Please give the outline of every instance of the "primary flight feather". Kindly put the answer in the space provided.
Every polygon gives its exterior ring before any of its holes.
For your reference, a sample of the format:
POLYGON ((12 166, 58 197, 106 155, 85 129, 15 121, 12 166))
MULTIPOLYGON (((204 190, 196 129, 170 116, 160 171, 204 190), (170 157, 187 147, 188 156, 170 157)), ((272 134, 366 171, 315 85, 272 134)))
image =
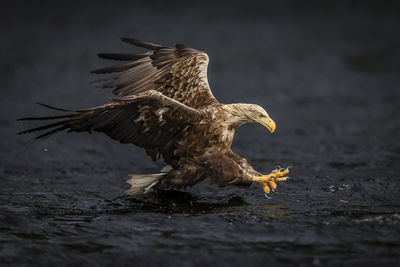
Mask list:
POLYGON ((229 185, 248 186, 253 182, 261 183, 266 194, 276 187, 276 182, 286 180, 289 169, 278 169, 267 175, 263 175, 255 170, 245 159, 232 152, 231 147, 235 131, 241 125, 247 123, 260 123, 273 133, 276 124, 262 107, 252 104, 222 104, 217 101, 210 90, 207 77, 207 68, 209 59, 206 53, 178 44, 175 48, 167 47, 135 39, 122 38, 123 41, 151 51, 140 54, 124 54, 108 53, 98 54, 102 58, 126 62, 95 70, 91 73, 108 74, 107 78, 96 81, 102 88, 111 88, 116 96, 111 102, 89 109, 72 111, 41 104, 46 107, 68 113, 63 115, 44 117, 29 117, 18 120, 54 120, 55 122, 20 132, 22 134, 38 131, 46 131, 33 139, 42 139, 60 131, 77 132, 101 132, 122 143, 130 143, 145 149, 146 153, 154 160, 162 157, 169 166, 165 171, 159 174, 139 175, 130 175, 131 179, 127 181, 132 187, 125 192, 133 194, 152 189, 159 190, 191 186, 208 177, 214 183, 223 186, 229 185))

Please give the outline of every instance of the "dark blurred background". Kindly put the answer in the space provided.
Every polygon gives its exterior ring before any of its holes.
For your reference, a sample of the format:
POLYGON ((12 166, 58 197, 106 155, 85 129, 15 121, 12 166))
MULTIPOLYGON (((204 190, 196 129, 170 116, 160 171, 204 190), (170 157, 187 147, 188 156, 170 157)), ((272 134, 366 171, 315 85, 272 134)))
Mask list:
POLYGON ((400 79, 400 5, 397 1, 244 1, 239 4, 232 1, 102 1, 86 2, 2 1, 0 5, 1 48, 0 53, 0 81, 2 93, 0 100, 0 263, 14 265, 47 265, 62 264, 164 266, 202 266, 213 262, 220 266, 311 265, 398 265, 400 260, 400 191, 399 187, 400 79), (269 173, 276 165, 293 166, 290 181, 279 184, 279 191, 266 200, 258 184, 246 189, 215 187, 206 181, 186 191, 131 197, 125 197, 127 173, 156 173, 163 166, 162 162, 154 163, 138 148, 117 143, 100 134, 60 134, 41 142, 23 145, 34 136, 16 136, 17 132, 37 124, 15 122, 16 117, 54 114, 36 105, 36 101, 67 108, 85 108, 108 102, 111 92, 92 87, 89 82, 99 78, 88 71, 113 63, 96 58, 98 52, 125 52, 141 50, 120 42, 122 35, 171 46, 180 43, 207 52, 210 58, 209 81, 215 95, 222 103, 241 102, 263 105, 277 124, 277 132, 270 136, 258 125, 244 125, 236 134, 233 150, 247 159, 259 171, 269 173))

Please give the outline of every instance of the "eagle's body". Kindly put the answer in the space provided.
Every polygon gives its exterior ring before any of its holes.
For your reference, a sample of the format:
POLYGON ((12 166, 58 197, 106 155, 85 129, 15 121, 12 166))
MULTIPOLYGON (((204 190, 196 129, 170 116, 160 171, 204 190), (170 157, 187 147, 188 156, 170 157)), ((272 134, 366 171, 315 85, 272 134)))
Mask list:
POLYGON ((167 174, 165 179, 161 180, 159 185, 165 188, 193 185, 209 176, 213 182, 223 186, 227 184, 244 185, 250 185, 252 176, 253 177, 262 175, 257 172, 248 164, 246 160, 233 153, 230 148, 233 141, 235 131, 242 123, 239 118, 233 115, 229 112, 234 106, 218 104, 204 110, 205 118, 200 124, 194 125, 184 128, 180 134, 176 137, 176 142, 167 155, 166 162, 175 168, 167 174))
POLYGON ((264 109, 257 105, 247 104, 221 104, 214 97, 209 87, 207 77, 208 56, 203 52, 181 45, 171 48, 137 40, 124 38, 123 41, 151 50, 151 52, 140 54, 98 54, 103 58, 128 61, 127 63, 95 70, 94 73, 112 73, 107 78, 100 80, 103 88, 112 88, 116 96, 111 102, 91 109, 73 111, 44 106, 69 113, 57 116, 25 118, 20 120, 58 120, 53 123, 21 132, 25 133, 41 130, 48 130, 43 134, 39 135, 36 139, 44 138, 62 130, 81 132, 103 132, 112 138, 122 143, 131 143, 143 148, 154 161, 161 156, 170 167, 165 173, 150 175, 135 175, 128 181, 133 187, 126 192, 132 194, 152 188, 159 189, 179 188, 193 185, 208 177, 212 182, 221 186, 229 185, 248 186, 254 181, 261 183, 266 193, 270 192, 267 183, 274 189, 277 181, 283 181, 288 170, 280 170, 264 176, 256 171, 242 158, 231 151, 235 130, 244 123, 260 123, 273 132, 275 128, 275 124, 264 109))

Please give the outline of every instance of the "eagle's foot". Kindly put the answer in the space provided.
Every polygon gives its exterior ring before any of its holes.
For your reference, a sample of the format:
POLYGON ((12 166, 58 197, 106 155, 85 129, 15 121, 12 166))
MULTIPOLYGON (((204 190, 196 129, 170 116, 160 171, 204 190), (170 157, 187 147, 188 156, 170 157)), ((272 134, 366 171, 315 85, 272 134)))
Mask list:
POLYGON ((261 184, 265 193, 266 197, 268 198, 267 194, 269 194, 272 188, 272 192, 277 186, 276 182, 285 181, 289 178, 283 176, 289 173, 289 167, 287 168, 278 168, 274 170, 269 174, 256 177, 254 177, 251 179, 253 182, 257 182, 261 184))

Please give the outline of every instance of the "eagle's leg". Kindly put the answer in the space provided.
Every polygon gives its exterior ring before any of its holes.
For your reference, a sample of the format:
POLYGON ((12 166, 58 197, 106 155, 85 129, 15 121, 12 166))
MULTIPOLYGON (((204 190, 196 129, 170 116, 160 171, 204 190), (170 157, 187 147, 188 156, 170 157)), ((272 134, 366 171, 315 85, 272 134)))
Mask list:
POLYGON ((283 169, 282 167, 281 169, 277 169, 271 172, 270 174, 266 175, 258 176, 254 177, 251 179, 253 182, 257 182, 261 184, 265 193, 267 194, 271 192, 269 186, 273 189, 272 190, 276 189, 277 185, 276 182, 285 181, 286 181, 288 177, 283 176, 289 173, 289 168, 283 169))

